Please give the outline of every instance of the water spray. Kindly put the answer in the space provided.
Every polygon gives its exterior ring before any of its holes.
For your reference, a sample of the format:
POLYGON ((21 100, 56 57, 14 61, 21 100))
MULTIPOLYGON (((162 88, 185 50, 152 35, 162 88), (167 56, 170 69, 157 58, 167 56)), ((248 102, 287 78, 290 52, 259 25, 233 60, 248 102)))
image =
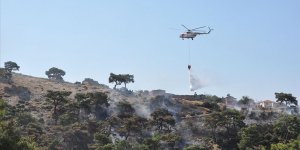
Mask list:
POLYGON ((199 77, 195 75, 191 69, 190 67, 189 72, 189 76, 190 86, 190 90, 193 91, 197 90, 203 87, 204 87, 204 83, 201 81, 199 77))

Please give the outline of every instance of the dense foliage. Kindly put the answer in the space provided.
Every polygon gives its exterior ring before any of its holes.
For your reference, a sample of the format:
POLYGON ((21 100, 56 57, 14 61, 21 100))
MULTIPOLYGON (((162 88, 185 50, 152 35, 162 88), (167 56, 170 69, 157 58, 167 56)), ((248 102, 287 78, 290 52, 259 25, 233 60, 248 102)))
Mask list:
POLYGON ((49 77, 47 78, 56 80, 60 81, 63 81, 63 77, 61 76, 64 76, 66 74, 65 71, 62 70, 58 68, 54 67, 51 68, 47 71, 44 73, 49 77))

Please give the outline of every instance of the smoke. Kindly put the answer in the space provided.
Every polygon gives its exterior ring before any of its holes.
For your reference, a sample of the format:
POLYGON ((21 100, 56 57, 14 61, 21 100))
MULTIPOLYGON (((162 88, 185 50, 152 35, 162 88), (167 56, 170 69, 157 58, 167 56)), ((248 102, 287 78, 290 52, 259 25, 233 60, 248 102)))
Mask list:
POLYGON ((204 87, 205 85, 205 83, 201 80, 200 79, 200 78, 193 73, 192 69, 189 69, 190 86, 190 90, 193 91, 197 90, 204 87))
POLYGON ((145 118, 150 119, 151 111, 149 107, 149 104, 147 103, 141 104, 143 103, 135 103, 134 102, 133 107, 138 115, 145 118))

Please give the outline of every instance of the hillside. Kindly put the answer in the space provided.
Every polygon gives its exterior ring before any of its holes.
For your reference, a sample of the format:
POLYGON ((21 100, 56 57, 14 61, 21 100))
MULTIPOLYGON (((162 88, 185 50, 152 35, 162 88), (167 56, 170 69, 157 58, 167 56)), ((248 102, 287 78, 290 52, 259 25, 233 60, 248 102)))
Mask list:
MULTIPOLYGON (((210 112, 210 110, 201 106, 202 102, 179 98, 175 95, 166 93, 162 90, 146 91, 135 91, 137 92, 130 91, 124 88, 114 90, 104 85, 78 84, 66 82, 62 82, 15 73, 13 73, 12 81, 11 84, 4 82, 0 83, 0 94, 7 103, 22 113, 29 113, 35 120, 39 120, 39 124, 42 128, 43 134, 49 138, 56 137, 55 139, 50 139, 48 140, 63 139, 64 132, 55 134, 57 131, 53 118, 53 107, 50 105, 45 96, 49 90, 58 91, 70 91, 71 95, 68 98, 69 103, 76 103, 75 96, 78 93, 92 93, 97 92, 106 93, 108 96, 108 100, 109 106, 106 110, 107 116, 102 118, 101 113, 95 111, 88 113, 81 113, 81 120, 77 121, 82 123, 86 121, 101 121, 110 116, 116 116, 118 112, 117 108, 118 102, 127 102, 132 105, 137 115, 149 119, 152 112, 159 108, 164 108, 173 114, 177 122, 188 118, 195 115, 200 115, 204 113, 210 112)), ((193 100, 193 95, 189 97, 193 100)), ((178 122, 177 126, 181 125, 178 122)), ((63 127, 64 128, 70 125, 63 127)))
POLYGON ((292 142, 300 134, 300 118, 292 116, 280 118, 280 114, 267 110, 261 110, 259 114, 225 108, 225 99, 210 95, 178 95, 167 93, 163 90, 143 91, 132 91, 125 88, 111 89, 107 86, 88 79, 81 83, 72 83, 41 78, 21 74, 13 73, 11 82, 0 80, 0 101, 0 144, 0 149, 19 149, 14 146, 19 146, 23 149, 40 149, 63 150, 68 149, 73 150, 97 149, 102 150, 141 150, 157 150, 164 149, 168 150, 179 149, 191 150, 202 149, 235 149, 254 148, 258 146, 262 146, 269 149, 272 144, 282 141, 282 133, 274 129, 278 126, 288 126, 288 122, 299 122, 291 126, 296 129, 287 136, 285 142, 292 142), (268 143, 251 143, 251 138, 240 135, 247 135, 246 131, 252 129, 254 126, 256 130, 262 130, 263 134, 257 133, 260 139, 269 139, 268 143), (60 94, 64 92, 69 93, 66 97, 59 95, 50 98, 51 91, 60 94), (57 98, 60 100, 55 107, 53 100, 57 98), (270 138, 269 134, 275 137, 270 138), (12 142, 16 143, 9 146, 12 142))

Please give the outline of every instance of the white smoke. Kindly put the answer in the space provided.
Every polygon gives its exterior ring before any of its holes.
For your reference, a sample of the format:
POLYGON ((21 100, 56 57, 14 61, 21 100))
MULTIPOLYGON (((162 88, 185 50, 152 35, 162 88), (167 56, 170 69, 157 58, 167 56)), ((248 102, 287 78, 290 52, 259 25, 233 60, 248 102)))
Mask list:
POLYGON ((149 104, 147 103, 142 104, 140 103, 135 103, 134 102, 133 107, 138 115, 145 118, 150 119, 151 112, 149 106, 149 104))
POLYGON ((200 78, 193 73, 192 69, 189 69, 190 86, 190 90, 193 91, 197 90, 204 87, 205 85, 203 81, 201 80, 200 79, 200 78))

